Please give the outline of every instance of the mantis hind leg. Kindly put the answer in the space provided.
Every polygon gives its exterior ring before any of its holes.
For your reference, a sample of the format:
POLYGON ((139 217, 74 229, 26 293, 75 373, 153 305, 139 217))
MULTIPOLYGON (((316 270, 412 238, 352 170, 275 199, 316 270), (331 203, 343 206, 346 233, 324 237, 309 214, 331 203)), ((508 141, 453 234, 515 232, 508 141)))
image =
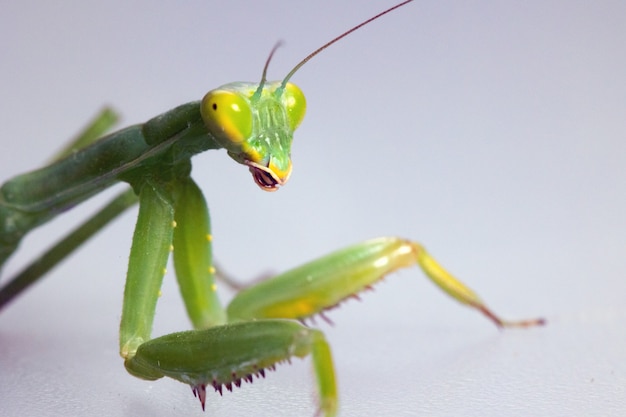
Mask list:
MULTIPOLYGON (((127 191, 120 194, 108 204, 37 258, 17 275, 13 277, 0 290, 0 309, 31 285, 36 282, 46 273, 69 255, 78 247, 104 227, 128 208, 135 204, 136 199, 132 191, 127 191)), ((17 248, 22 238, 36 223, 30 215, 4 202, 2 188, 0 190, 0 268, 17 248)), ((52 158, 51 162, 57 161, 73 152, 94 142, 112 128, 118 120, 117 114, 111 108, 103 108, 82 131, 52 158)))
POLYGON ((499 327, 525 327, 544 324, 544 319, 508 321, 501 318, 489 309, 477 294, 447 271, 418 243, 394 237, 388 237, 369 240, 338 251, 282 274, 238 293, 227 308, 229 320, 249 320, 261 318, 281 318, 306 319, 334 306, 368 288, 386 275, 398 269, 417 265, 439 287, 457 301, 480 311, 499 327))

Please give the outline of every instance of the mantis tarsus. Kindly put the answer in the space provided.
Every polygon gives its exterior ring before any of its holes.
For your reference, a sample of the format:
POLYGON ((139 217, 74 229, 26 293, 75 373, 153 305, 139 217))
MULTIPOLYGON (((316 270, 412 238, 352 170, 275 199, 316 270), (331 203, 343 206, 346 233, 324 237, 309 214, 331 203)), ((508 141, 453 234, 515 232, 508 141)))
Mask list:
POLYGON ((167 376, 190 385, 204 408, 207 385, 220 392, 246 382, 294 356, 312 356, 317 382, 320 415, 336 415, 338 408, 338 397, 331 352, 322 332, 297 322, 319 314, 361 291, 395 270, 417 264, 433 282, 458 301, 482 312, 499 327, 536 325, 544 323, 541 319, 507 322, 491 312, 476 294, 442 268, 418 243, 395 237, 378 238, 351 246, 243 290, 224 309, 217 298, 208 210, 201 191, 191 178, 191 157, 206 150, 225 148, 235 161, 248 167, 257 185, 265 191, 274 191, 286 183, 291 172, 291 144, 293 133, 305 115, 305 99, 299 88, 289 82, 294 73, 313 56, 358 28, 411 1, 399 4, 354 27, 307 56, 282 81, 266 82, 266 72, 271 56, 266 63, 260 83, 232 83, 209 92, 202 100, 181 105, 142 124, 128 127, 97 140, 111 125, 110 113, 104 112, 80 139, 61 152, 52 165, 8 180, 0 190, 0 262, 4 262, 17 248, 22 237, 29 231, 118 181, 127 182, 131 187, 3 287, 0 291, 0 307, 4 306, 24 289, 125 209, 139 201, 139 212, 131 249, 120 329, 120 353, 129 372, 142 379, 152 380, 167 376), (171 251, 181 292, 195 330, 171 334, 151 339, 152 324, 165 266, 171 251))

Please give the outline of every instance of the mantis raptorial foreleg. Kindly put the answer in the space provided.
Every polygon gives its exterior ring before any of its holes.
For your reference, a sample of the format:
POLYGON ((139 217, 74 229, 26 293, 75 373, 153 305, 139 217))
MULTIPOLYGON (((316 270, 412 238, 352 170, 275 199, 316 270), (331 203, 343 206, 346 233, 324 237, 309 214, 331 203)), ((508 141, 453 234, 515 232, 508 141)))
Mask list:
POLYGON ((139 191, 139 212, 131 247, 127 277, 124 293, 124 299, 120 329, 120 353, 123 358, 132 357, 140 344, 149 340, 151 335, 153 318, 163 278, 166 272, 166 266, 172 240, 174 225, 174 215, 173 202, 162 185, 151 181, 146 181, 139 191))
POLYGON ((321 413, 326 416, 334 416, 337 411, 337 391, 331 353, 323 334, 318 330, 307 328, 298 323, 285 320, 260 320, 219 326, 204 330, 175 333, 153 339, 139 346, 135 356, 125 361, 126 369, 132 374, 140 378, 152 380, 167 376, 190 385, 204 408, 206 387, 211 386, 221 394, 223 387, 230 390, 241 385, 242 381, 252 382, 253 376, 265 376, 265 369, 273 370, 277 364, 288 361, 293 357, 303 357, 311 355, 318 388, 318 405, 321 413))

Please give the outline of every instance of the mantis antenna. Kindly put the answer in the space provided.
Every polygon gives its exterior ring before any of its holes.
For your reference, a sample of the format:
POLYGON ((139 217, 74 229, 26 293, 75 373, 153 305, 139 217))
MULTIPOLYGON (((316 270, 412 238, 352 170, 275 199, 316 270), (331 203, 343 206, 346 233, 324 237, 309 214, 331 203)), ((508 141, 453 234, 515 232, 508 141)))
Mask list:
MULTIPOLYGON (((251 99, 254 101, 260 97, 262 93, 265 84, 268 78, 266 77, 269 64, 274 54, 279 47, 283 45, 283 41, 278 41, 274 46, 271 51, 266 61, 263 71, 261 80, 257 89, 253 95, 251 99)), ((281 87, 285 84, 281 84, 281 87)))
MULTIPOLYGON (((377 14, 362 22, 321 46, 309 54, 292 69, 283 80, 279 88, 276 89, 276 95, 280 96, 291 78, 298 70, 312 58, 334 43, 344 38, 353 32, 357 30, 392 11, 401 7, 408 3, 412 2, 414 0, 406 0, 377 14)), ((283 45, 283 41, 277 41, 267 58, 259 86, 252 96, 252 101, 260 97, 267 80, 267 70, 276 50, 283 45)))
MULTIPOLYGON (((280 87, 276 90, 276 94, 280 95, 291 78, 298 70, 312 58, 333 44, 347 36, 353 32, 392 11, 405 5, 414 0, 406 0, 381 12, 353 27, 320 47, 311 53, 298 63, 287 75, 283 80, 280 87)), ((267 61, 263 73, 262 80, 257 93, 261 90, 266 79, 266 71, 273 54, 282 43, 283 42, 278 42, 273 48, 267 61)))

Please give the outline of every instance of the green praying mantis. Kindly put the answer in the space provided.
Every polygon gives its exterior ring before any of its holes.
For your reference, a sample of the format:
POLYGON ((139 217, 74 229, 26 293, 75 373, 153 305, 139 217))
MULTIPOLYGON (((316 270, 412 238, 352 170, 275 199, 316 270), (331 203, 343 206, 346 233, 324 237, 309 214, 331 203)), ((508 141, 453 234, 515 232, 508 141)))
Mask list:
POLYGON ((275 191, 286 184, 292 171, 291 150, 292 136, 304 117, 306 104, 302 91, 289 80, 311 57, 364 25, 412 1, 408 0, 384 11, 358 25, 319 48, 295 66, 282 81, 266 82, 267 69, 275 48, 266 62, 260 83, 230 83, 206 94, 202 100, 184 104, 143 123, 101 137, 114 123, 114 115, 106 110, 80 137, 58 155, 50 166, 8 180, 0 189, 0 263, 4 263, 17 248, 24 234, 117 182, 126 182, 131 186, 49 250, 0 289, 0 309, 128 207, 139 204, 139 212, 130 253, 120 329, 120 353, 130 374, 151 381, 167 376, 190 385, 204 410, 207 386, 221 392, 248 381, 292 357, 312 357, 318 396, 318 414, 332 416, 338 413, 338 393, 331 351, 322 331, 304 325, 306 319, 320 314, 375 284, 379 279, 401 268, 419 266, 434 283, 459 302, 479 310, 499 327, 541 325, 544 320, 505 321, 490 310, 472 290, 448 273, 419 243, 395 237, 379 238, 356 244, 239 291, 225 309, 218 299, 216 281, 222 276, 212 260, 212 240, 208 209, 202 193, 191 177, 191 157, 208 149, 226 149, 231 158, 249 169, 255 182, 263 191, 275 191), (170 334, 152 339, 151 331, 159 293, 170 252, 186 309, 195 330, 170 334))

